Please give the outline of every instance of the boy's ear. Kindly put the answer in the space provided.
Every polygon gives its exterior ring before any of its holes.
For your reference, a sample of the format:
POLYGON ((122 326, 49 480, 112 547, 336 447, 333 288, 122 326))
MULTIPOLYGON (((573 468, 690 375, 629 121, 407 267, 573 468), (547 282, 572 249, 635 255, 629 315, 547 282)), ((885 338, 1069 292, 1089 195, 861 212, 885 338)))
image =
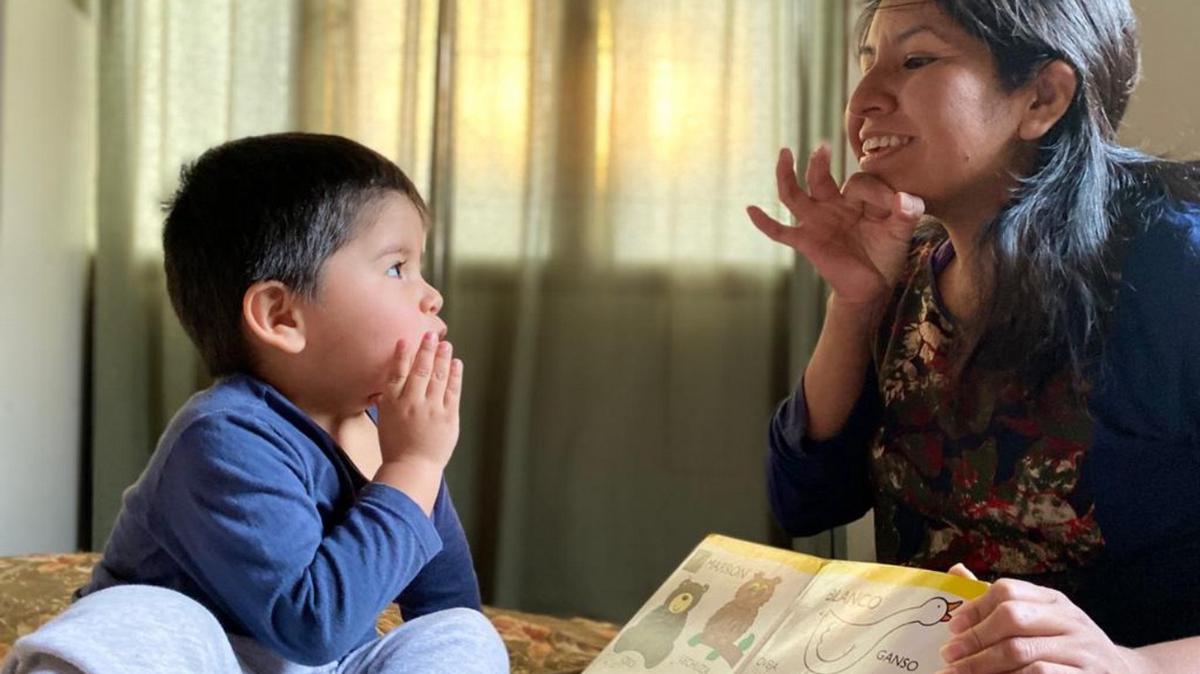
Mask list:
POLYGON ((278 281, 259 281, 247 289, 243 297, 243 319, 250 334, 261 343, 289 354, 299 353, 305 347, 306 339, 302 310, 292 290, 278 281))
POLYGON ((1034 97, 1021 122, 1018 131, 1022 140, 1036 141, 1046 134, 1063 116, 1074 98, 1077 86, 1075 69, 1064 61, 1057 59, 1044 65, 1031 84, 1034 97))

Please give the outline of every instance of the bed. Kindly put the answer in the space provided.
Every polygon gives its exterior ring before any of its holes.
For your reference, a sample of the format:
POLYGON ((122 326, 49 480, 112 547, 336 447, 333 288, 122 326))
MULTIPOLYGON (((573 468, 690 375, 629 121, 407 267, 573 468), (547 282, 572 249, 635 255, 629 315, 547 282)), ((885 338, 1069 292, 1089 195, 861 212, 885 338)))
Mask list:
MULTIPOLYGON (((0 557, 0 660, 5 656, 16 639, 34 630, 66 607, 74 590, 85 582, 99 555, 92 553, 0 557)), ((580 672, 615 635, 618 627, 612 624, 577 618, 566 619, 488 607, 484 611, 500 633, 509 651, 513 673, 519 674, 562 674, 580 672)), ((378 627, 382 632, 399 625, 400 617, 393 607, 379 616, 378 627)))

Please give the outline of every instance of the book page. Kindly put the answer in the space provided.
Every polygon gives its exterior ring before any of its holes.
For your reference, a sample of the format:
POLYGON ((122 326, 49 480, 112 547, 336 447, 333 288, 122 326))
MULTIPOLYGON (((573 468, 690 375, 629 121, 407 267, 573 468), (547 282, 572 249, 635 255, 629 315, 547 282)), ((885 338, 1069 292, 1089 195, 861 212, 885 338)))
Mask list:
POLYGON ((707 537, 667 579, 588 668, 587 673, 620 671, 722 674, 739 670, 747 659, 747 654, 761 644, 785 618, 787 610, 818 572, 825 559, 714 535, 707 537))
POLYGON ((985 583, 924 570, 878 564, 829 561, 793 605, 787 618, 754 655, 743 671, 758 674, 888 674, 937 672, 945 667, 938 651, 951 637, 946 624, 963 602, 981 595, 988 588, 985 583))

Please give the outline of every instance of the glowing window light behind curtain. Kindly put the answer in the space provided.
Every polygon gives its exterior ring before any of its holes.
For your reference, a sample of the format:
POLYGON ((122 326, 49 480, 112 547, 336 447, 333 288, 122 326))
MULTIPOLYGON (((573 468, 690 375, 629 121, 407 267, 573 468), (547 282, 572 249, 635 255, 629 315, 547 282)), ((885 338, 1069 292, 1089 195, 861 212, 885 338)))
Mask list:
MULTIPOLYGON (((740 0, 694 0, 654 3, 597 0, 594 187, 604 241, 590 253, 618 266, 656 266, 673 263, 705 263, 725 266, 785 268, 793 262, 790 252, 765 240, 748 222, 743 209, 748 204, 772 205, 776 202, 772 163, 779 146, 795 138, 798 79, 795 44, 786 27, 794 25, 795 1, 747 2, 740 0)), ((454 255, 459 262, 502 262, 522 255, 520 220, 527 179, 530 119, 532 38, 529 1, 458 0, 458 43, 455 55, 456 89, 454 255)), ((553 247, 533 252, 540 257, 553 247)))

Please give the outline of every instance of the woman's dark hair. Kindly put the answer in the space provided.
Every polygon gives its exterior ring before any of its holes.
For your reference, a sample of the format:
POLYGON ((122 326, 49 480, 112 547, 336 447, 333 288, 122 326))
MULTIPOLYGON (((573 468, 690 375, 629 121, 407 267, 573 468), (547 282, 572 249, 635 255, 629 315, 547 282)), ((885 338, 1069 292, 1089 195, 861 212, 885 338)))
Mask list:
POLYGON ((427 209, 413 183, 394 163, 359 143, 337 136, 301 133, 285 133, 237 139, 206 151, 193 164, 182 169, 180 187, 171 201, 163 232, 164 260, 168 291, 177 316, 214 377, 252 369, 242 332, 242 302, 245 291, 256 282, 273 279, 310 298, 317 294, 323 262, 354 236, 364 210, 390 191, 406 196, 427 220, 427 209))
MULTIPOLYGON (((1082 385, 1096 361, 1116 291, 1123 245, 1138 229, 1160 219, 1173 200, 1200 201, 1200 166, 1156 157, 1117 144, 1117 131, 1139 76, 1140 60, 1135 18, 1128 0, 929 0, 989 49, 1002 85, 1011 91, 1030 82, 1045 64, 1060 59, 1074 68, 1077 81, 1075 96, 1064 115, 1041 140, 1031 174, 1022 178, 1013 198, 982 231, 978 244, 991 266, 991 288, 976 326, 981 337, 972 358, 983 366, 1010 366, 1014 363, 1029 382, 1040 382, 1069 363, 1076 383, 1082 385)), ((858 26, 861 42, 881 0, 867 0, 858 26)), ((920 4, 906 1, 889 6, 920 4)))

